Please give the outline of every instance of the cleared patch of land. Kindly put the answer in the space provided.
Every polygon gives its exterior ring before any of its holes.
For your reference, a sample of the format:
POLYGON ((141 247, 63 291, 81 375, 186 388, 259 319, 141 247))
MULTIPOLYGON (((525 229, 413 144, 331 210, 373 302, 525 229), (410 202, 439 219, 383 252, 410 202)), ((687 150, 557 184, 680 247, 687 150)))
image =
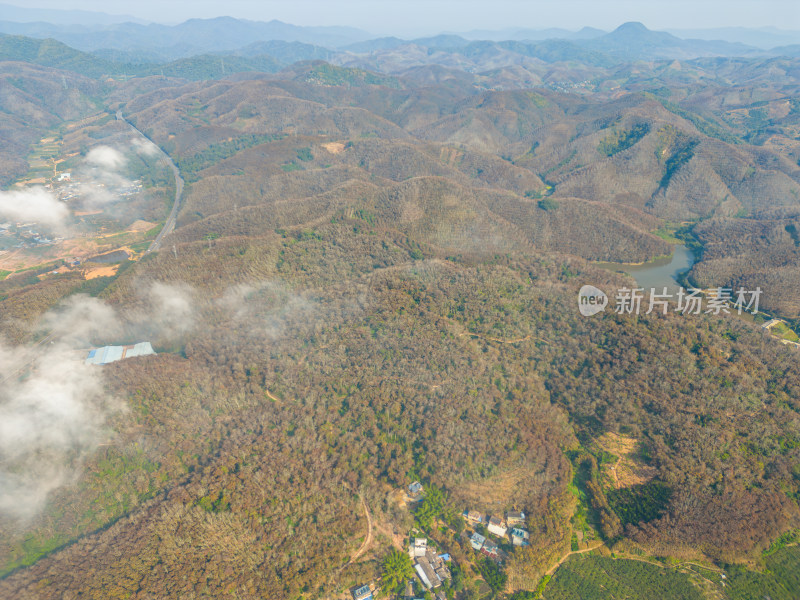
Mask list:
POLYGON ((84 278, 88 280, 103 277, 115 276, 120 265, 116 265, 111 265, 93 269, 85 272, 84 278))
POLYGON ((329 152, 333 154, 339 154, 345 150, 345 144, 341 142, 331 142, 329 143, 322 144, 322 147, 329 152))
POLYGON ((458 488, 458 497, 468 506, 473 506, 478 510, 485 511, 500 510, 505 511, 514 506, 514 499, 518 494, 520 488, 528 474, 525 470, 520 468, 507 471, 492 477, 487 478, 480 481, 466 482, 458 488))
POLYGON ((602 465, 602 472, 613 481, 615 489, 623 488, 646 483, 654 478, 657 472, 655 468, 644 463, 638 455, 638 439, 611 432, 607 432, 596 440, 601 449, 617 457, 614 463, 602 465))

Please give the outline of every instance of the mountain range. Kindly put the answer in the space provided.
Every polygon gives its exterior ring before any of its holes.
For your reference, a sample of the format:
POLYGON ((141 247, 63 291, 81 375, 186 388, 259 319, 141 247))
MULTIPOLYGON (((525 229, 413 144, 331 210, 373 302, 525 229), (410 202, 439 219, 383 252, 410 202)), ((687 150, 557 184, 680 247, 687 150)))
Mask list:
POLYGON ((560 29, 516 29, 501 31, 472 31, 459 35, 454 33, 422 38, 374 37, 364 31, 349 27, 311 27, 297 26, 277 21, 261 22, 225 17, 206 19, 192 19, 176 25, 120 21, 110 16, 81 19, 79 14, 71 18, 57 13, 55 23, 28 19, 45 13, 21 10, 3 10, 0 22, 0 33, 38 38, 51 38, 86 52, 99 52, 103 56, 109 56, 112 50, 132 62, 148 62, 168 61, 200 54, 236 52, 247 46, 268 41, 298 42, 324 47, 339 54, 367 54, 390 51, 409 45, 435 50, 459 51, 475 43, 517 41, 532 46, 560 46, 563 52, 579 58, 587 49, 607 56, 612 60, 648 60, 673 58, 684 59, 705 56, 777 55, 780 47, 800 43, 800 34, 793 32, 767 32, 756 30, 708 30, 697 32, 685 31, 680 38, 670 33, 651 31, 640 23, 625 23, 612 32, 587 27, 576 32, 560 29), (773 33, 774 44, 769 45, 768 41, 773 33), (737 41, 725 41, 725 35, 737 41))
POLYGON ((575 38, 519 41, 472 40, 452 34, 407 40, 391 37, 368 39, 364 32, 346 28, 304 28, 278 22, 260 23, 227 18, 207 20, 194 19, 173 27, 163 25, 126 23, 109 27, 58 26, 42 23, 0 23, 0 30, 18 33, 0 35, 0 56, 4 60, 21 60, 51 67, 64 68, 93 77, 102 75, 114 77, 157 75, 184 77, 190 79, 216 79, 236 72, 253 71, 273 73, 298 61, 323 60, 333 64, 395 74, 420 66, 433 65, 474 73, 511 68, 526 70, 522 82, 558 80, 560 76, 552 69, 543 74, 543 65, 581 64, 581 69, 567 68, 563 78, 574 81, 596 78, 609 70, 639 61, 690 60, 705 58, 765 58, 800 55, 800 46, 784 46, 767 51, 739 43, 678 38, 668 33, 652 31, 640 23, 626 23, 610 33, 593 34, 575 38))

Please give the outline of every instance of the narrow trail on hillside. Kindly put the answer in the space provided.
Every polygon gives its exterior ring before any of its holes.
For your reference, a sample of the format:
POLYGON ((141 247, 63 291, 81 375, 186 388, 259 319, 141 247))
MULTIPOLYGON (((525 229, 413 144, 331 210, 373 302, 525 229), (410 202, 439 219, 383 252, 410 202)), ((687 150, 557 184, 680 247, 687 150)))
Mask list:
POLYGON ((354 563, 358 558, 364 554, 372 542, 373 538, 373 527, 371 515, 362 493, 358 491, 358 495, 365 513, 367 524, 367 534, 364 541, 361 545, 352 555, 349 560, 337 568, 331 570, 328 582, 339 586, 339 576, 344 569, 354 563))
POLYGON ((592 551, 603 546, 604 542, 599 541, 594 546, 590 546, 584 549, 575 551, 571 551, 563 556, 563 557, 544 574, 546 575, 551 575, 571 556, 576 554, 580 554, 592 551))
POLYGON ((372 542, 373 534, 373 528, 371 516, 369 510, 362 494, 358 493, 359 497, 361 501, 366 517, 368 528, 367 535, 364 541, 358 550, 352 556, 347 564, 352 564, 364 553, 372 542))
POLYGON ((515 344, 527 341, 533 339, 549 345, 548 341, 542 338, 530 334, 522 338, 512 339, 506 340, 487 336, 480 334, 469 332, 459 333, 459 336, 469 336, 471 337, 504 344, 515 344))

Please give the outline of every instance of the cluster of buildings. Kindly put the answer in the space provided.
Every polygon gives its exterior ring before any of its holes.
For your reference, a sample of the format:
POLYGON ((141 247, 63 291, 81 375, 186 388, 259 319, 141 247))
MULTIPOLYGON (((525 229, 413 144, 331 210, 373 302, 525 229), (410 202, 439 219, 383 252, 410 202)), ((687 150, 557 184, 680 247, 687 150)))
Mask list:
POLYGON ((54 183, 49 183, 45 185, 46 188, 54 191, 58 199, 64 202, 68 202, 80 196, 80 186, 78 182, 73 182, 71 173, 69 172, 60 173, 54 182, 60 185, 54 185, 54 183))
POLYGON ((525 514, 520 511, 510 511, 506 513, 505 518, 497 515, 489 516, 474 510, 468 510, 463 513, 464 520, 475 530, 470 537, 470 543, 474 550, 482 553, 496 561, 502 560, 502 554, 497 542, 476 530, 480 527, 485 527, 486 532, 502 540, 509 539, 514 546, 529 546, 529 534, 526 529, 525 514))
MULTIPOLYGON (((473 549, 499 563, 506 556, 499 545, 508 540, 515 546, 529 546, 529 534, 526 528, 526 514, 521 511, 511 511, 498 515, 486 515, 476 510, 465 510, 463 517, 473 532, 463 534, 469 541, 473 549)), ((408 554, 412 562, 416 576, 407 582, 404 592, 401 596, 402 600, 422 600, 422 595, 439 600, 446 600, 445 582, 452 579, 450 565, 452 560, 449 554, 439 552, 427 538, 415 537, 410 540, 408 554)), ((376 590, 371 583, 351 589, 353 600, 373 600, 376 590)), ((424 490, 421 482, 415 481, 408 486, 406 493, 406 502, 420 502, 424 497, 424 490)))
POLYGON ((64 202, 69 202, 81 197, 85 193, 93 188, 100 190, 106 190, 118 198, 124 198, 133 196, 139 194, 143 189, 143 185, 141 180, 137 180, 130 182, 125 182, 121 185, 114 186, 114 185, 109 186, 100 181, 81 182, 72 178, 71 172, 65 172, 58 175, 54 183, 49 183, 45 185, 46 188, 52 190, 56 195, 58 199, 64 202))
POLYGON ((540 86, 551 90, 563 93, 567 93, 586 90, 594 90, 596 86, 589 80, 584 80, 579 82, 565 81, 556 81, 544 83, 540 86))
MULTIPOLYGON (((408 551, 416 573, 416 578, 411 579, 407 582, 404 592, 401 596, 403 600, 423 600, 423 596, 427 592, 436 600, 446 600, 446 594, 441 588, 444 582, 451 579, 452 575, 448 565, 451 561, 450 555, 445 553, 439 553, 427 538, 416 537, 411 540, 408 551)), ((350 590, 353 600, 372 600, 378 591, 373 583, 360 585, 350 590)))
POLYGON ((447 564, 451 559, 449 554, 439 554, 434 547, 428 544, 427 538, 414 538, 409 547, 409 555, 413 561, 415 570, 425 590, 434 590, 442 585, 443 582, 452 578, 452 576, 447 564))
POLYGON ((0 236, 8 236, 9 240, 4 241, 3 245, 7 248, 11 247, 20 248, 25 248, 52 244, 56 241, 59 241, 64 238, 51 239, 36 230, 37 223, 17 223, 13 226, 12 223, 2 223, 0 226, 0 236))

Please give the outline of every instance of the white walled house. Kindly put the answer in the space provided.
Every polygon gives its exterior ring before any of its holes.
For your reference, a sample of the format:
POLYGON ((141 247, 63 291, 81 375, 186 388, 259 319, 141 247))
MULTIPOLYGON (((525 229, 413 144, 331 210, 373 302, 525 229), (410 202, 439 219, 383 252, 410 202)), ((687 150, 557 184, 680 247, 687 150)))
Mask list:
POLYGON ((489 532, 500 537, 505 537, 507 529, 500 518, 495 516, 491 516, 488 522, 487 528, 489 532))

